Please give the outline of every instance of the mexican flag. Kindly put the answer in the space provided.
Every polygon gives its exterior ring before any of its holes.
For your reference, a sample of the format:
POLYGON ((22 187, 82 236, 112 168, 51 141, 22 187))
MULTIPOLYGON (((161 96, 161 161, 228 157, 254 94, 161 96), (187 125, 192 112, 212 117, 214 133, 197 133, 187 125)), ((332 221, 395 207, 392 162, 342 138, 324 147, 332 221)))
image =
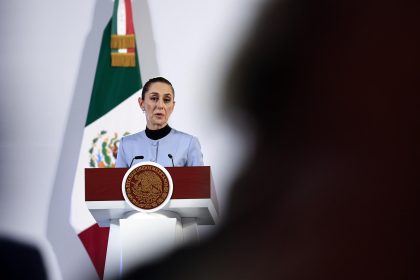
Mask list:
POLYGON ((141 113, 137 101, 142 84, 135 41, 132 13, 131 0, 115 0, 113 16, 105 28, 103 36, 90 102, 73 188, 71 211, 71 224, 81 239, 101 279, 103 276, 109 228, 100 228, 91 215, 85 203, 84 182, 84 169, 89 167, 96 168, 114 168, 120 137, 141 130, 145 126, 140 115, 141 113))

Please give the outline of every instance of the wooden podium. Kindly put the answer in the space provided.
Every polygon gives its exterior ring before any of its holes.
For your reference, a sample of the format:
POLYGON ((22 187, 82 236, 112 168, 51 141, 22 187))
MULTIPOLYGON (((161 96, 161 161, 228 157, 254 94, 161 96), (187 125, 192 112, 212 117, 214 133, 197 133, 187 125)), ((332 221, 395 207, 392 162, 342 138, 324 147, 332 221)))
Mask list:
POLYGON ((130 207, 123 197, 121 183, 128 168, 85 168, 85 199, 88 208, 100 227, 110 227, 110 233, 105 266, 104 279, 113 279, 122 275, 133 266, 145 263, 162 255, 180 244, 190 241, 198 240, 197 225, 216 225, 218 218, 218 204, 209 165, 198 167, 166 167, 173 180, 173 194, 168 204, 162 209, 156 212, 148 214, 139 212, 130 207))

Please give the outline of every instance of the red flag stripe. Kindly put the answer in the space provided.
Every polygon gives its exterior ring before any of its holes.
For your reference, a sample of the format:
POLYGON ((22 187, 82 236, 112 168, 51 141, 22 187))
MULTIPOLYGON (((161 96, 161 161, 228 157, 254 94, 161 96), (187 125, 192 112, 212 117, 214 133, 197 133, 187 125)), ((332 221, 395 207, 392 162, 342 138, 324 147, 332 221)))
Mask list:
MULTIPOLYGON (((134 34, 134 29, 132 11, 132 7, 131 0, 125 0, 126 18, 126 33, 127 35, 132 34, 134 34)), ((127 49, 127 52, 132 53, 135 51, 134 48, 131 48, 127 49)))
POLYGON ((107 249, 109 233, 109 227, 99 227, 98 224, 95 224, 83 231, 78 235, 86 250, 97 272, 100 279, 103 279, 105 264, 107 249))

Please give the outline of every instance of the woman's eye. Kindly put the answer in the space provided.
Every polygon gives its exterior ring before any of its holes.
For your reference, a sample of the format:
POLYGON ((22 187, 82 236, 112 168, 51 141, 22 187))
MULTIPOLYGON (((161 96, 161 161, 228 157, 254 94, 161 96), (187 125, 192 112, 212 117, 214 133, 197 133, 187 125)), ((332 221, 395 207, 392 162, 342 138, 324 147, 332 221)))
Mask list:
POLYGON ((165 104, 166 103, 170 103, 171 101, 171 99, 164 99, 165 104))

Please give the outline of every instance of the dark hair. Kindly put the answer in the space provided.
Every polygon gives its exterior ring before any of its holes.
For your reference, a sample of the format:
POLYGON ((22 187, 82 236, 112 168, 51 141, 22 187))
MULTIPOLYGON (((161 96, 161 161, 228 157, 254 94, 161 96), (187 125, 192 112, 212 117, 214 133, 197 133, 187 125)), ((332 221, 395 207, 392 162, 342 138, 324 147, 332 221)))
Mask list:
POLYGON ((173 87, 170 81, 162 77, 154 77, 156 78, 149 79, 144 85, 142 91, 141 98, 144 99, 145 95, 145 93, 149 91, 150 86, 154 83, 159 82, 164 83, 170 86, 172 90, 174 96, 175 98, 175 92, 173 87))

